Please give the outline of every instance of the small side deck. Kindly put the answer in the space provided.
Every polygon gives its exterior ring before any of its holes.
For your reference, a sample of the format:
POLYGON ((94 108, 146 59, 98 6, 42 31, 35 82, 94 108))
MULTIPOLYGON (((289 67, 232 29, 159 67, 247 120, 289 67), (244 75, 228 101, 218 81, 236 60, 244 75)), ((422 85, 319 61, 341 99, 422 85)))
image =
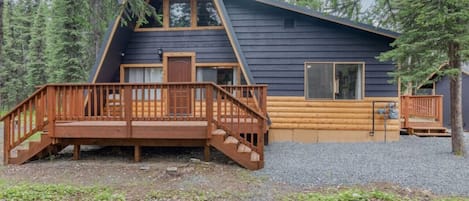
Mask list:
POLYGON ((439 137, 440 136, 451 136, 447 132, 443 125, 443 96, 401 96, 401 128, 406 130, 408 134, 419 136, 439 137))

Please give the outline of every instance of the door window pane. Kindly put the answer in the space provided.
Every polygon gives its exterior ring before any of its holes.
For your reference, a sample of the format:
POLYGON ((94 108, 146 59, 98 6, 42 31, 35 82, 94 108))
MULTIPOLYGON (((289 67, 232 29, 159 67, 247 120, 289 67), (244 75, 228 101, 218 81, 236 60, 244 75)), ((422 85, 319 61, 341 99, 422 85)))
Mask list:
POLYGON ((170 27, 190 27, 191 25, 191 7, 190 0, 170 0, 170 11, 169 15, 170 17, 169 21, 170 23, 170 27))
POLYGON ((216 10, 212 0, 197 0, 197 26, 221 26, 221 21, 216 10))
POLYGON ((362 70, 362 64, 336 64, 335 71, 336 69, 335 76, 336 87, 335 94, 335 99, 357 99, 361 98, 362 87, 362 78, 361 74, 362 70))
POLYGON ((307 98, 312 99, 333 99, 333 85, 332 81, 333 77, 333 63, 310 63, 306 65, 307 83, 306 88, 307 94, 307 98))
POLYGON ((162 23, 163 21, 163 0, 152 0, 148 3, 153 7, 154 7, 156 12, 158 16, 158 20, 153 16, 149 16, 145 19, 149 22, 140 26, 140 27, 145 28, 159 27, 163 27, 162 23))

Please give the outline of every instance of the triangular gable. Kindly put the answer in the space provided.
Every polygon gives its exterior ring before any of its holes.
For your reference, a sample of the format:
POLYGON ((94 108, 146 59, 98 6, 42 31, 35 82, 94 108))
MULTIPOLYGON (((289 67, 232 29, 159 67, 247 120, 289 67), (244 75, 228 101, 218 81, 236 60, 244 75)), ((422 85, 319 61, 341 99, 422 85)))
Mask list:
MULTIPOLYGON (((103 40, 100 52, 90 74, 89 82, 94 83, 98 81, 98 79, 102 73, 102 67, 107 60, 113 60, 108 58, 111 53, 115 57, 120 54, 120 50, 126 41, 117 41, 116 36, 121 34, 125 35, 132 31, 129 27, 121 27, 120 20, 123 13, 121 11, 114 21, 110 26, 103 40), (123 33, 115 33, 117 32, 125 32, 123 33), (110 50, 115 52, 110 53, 110 50), (129 30, 122 30, 126 28, 129 30)), ((354 22, 348 19, 325 15, 306 8, 293 5, 287 3, 274 0, 253 0, 253 1, 298 13, 312 17, 343 25, 357 29, 380 35, 395 39, 400 35, 398 33, 374 27, 373 26, 354 22)), ((254 80, 248 63, 240 45, 224 3, 223 0, 213 0, 218 11, 224 27, 237 59, 240 64, 243 74, 246 80, 247 84, 256 84, 255 80, 254 80)), ((127 37, 119 36, 121 40, 127 37)))
POLYGON ((399 37, 399 33, 394 32, 389 30, 378 28, 371 25, 366 24, 357 22, 347 19, 324 14, 307 8, 290 4, 286 2, 274 0, 254 0, 257 2, 271 6, 283 9, 302 14, 308 16, 313 17, 327 21, 347 26, 353 28, 380 35, 395 39, 399 37))

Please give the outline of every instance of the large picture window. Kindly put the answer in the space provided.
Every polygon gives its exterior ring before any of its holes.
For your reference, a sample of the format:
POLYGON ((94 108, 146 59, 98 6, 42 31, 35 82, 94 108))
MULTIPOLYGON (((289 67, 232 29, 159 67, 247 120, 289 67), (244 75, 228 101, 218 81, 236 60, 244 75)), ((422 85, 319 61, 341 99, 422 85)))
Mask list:
POLYGON ((344 100, 363 99, 363 75, 364 63, 328 63, 305 63, 305 94, 307 99, 327 99, 344 100))

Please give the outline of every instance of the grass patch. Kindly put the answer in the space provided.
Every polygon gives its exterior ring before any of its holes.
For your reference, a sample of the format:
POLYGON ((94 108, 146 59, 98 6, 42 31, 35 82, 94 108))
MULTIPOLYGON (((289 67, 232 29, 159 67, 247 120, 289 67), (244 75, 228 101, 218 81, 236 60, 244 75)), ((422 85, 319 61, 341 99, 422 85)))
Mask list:
POLYGON ((0 180, 0 200, 13 201, 55 201, 68 200, 113 201, 121 201, 125 200, 125 196, 122 194, 117 194, 106 188, 94 187, 78 187, 69 185, 57 184, 52 185, 46 184, 30 184, 26 183, 13 185, 10 185, 6 182, 0 180))
POLYGON ((247 193, 237 192, 232 193, 227 191, 223 192, 204 191, 196 190, 186 190, 182 191, 172 190, 167 190, 165 191, 156 191, 152 192, 147 196, 147 200, 190 200, 194 201, 217 200, 245 200, 251 196, 247 193))
POLYGON ((351 189, 330 193, 309 193, 311 192, 303 193, 296 193, 285 196, 280 199, 286 201, 341 201, 413 201, 426 200, 449 201, 469 201, 469 198, 458 198, 454 197, 442 198, 420 197, 416 197, 410 198, 406 196, 402 196, 397 194, 376 190, 367 191, 363 190, 355 189, 351 189))

